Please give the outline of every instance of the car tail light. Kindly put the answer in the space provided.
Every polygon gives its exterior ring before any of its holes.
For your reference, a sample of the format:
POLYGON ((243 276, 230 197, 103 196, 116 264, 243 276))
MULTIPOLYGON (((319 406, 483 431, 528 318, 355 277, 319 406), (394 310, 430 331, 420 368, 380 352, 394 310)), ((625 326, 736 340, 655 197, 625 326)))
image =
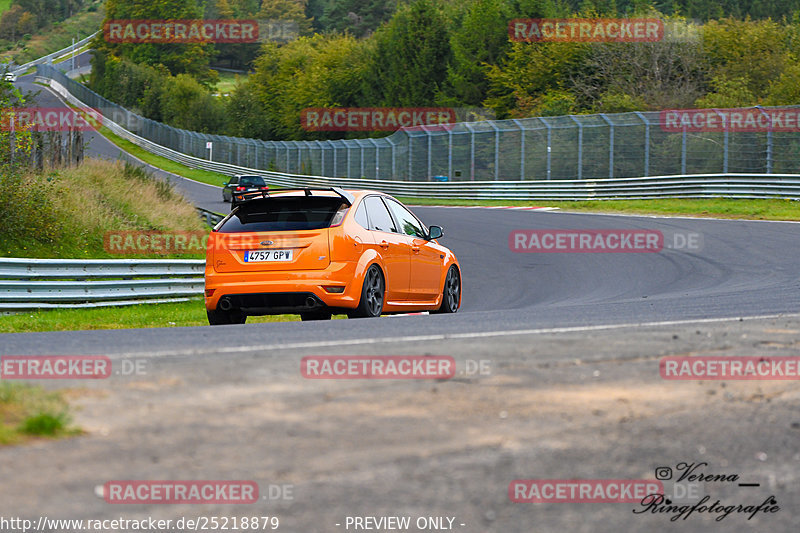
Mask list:
POLYGON ((349 207, 343 204, 339 209, 334 215, 330 223, 330 227, 335 227, 340 226, 343 222, 346 215, 349 209, 349 207))
POLYGON ((215 292, 215 289, 206 289, 205 292, 205 296, 208 297, 212 297, 214 292, 215 292))
POLYGON ((240 186, 238 186, 233 190, 238 191, 242 191, 246 190, 246 187, 240 186))

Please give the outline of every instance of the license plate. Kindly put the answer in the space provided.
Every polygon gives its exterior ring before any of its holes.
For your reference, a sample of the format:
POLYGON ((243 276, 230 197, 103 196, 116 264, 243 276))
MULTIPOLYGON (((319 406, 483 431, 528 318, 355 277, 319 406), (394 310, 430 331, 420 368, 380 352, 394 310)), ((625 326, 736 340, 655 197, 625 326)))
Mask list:
POLYGON ((293 255, 293 250, 289 249, 287 250, 257 250, 245 251, 244 256, 244 262, 257 262, 280 261, 292 261, 293 255))

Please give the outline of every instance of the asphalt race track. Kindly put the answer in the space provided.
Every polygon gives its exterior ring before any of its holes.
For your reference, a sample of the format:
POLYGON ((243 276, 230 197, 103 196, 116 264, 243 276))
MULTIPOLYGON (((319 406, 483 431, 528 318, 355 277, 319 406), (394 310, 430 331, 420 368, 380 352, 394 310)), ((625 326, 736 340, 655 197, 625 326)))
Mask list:
MULTIPOLYGON (((115 374, 107 383, 70 383, 82 408, 77 417, 87 436, 0 450, 0 505, 4 514, 66 518, 241 516, 273 514, 281 518, 280 531, 356 531, 347 516, 454 516, 451 529, 465 532, 610 531, 791 531, 800 521, 799 393, 795 381, 725 382, 670 382, 659 378, 658 358, 667 355, 800 356, 800 226, 794 223, 601 215, 501 209, 416 207, 423 222, 444 226, 443 244, 455 251, 463 270, 463 305, 458 314, 214 327, 14 334, 0 335, 0 355, 108 355, 117 365, 123 360, 143 360, 148 371, 136 376, 115 374), (508 484, 515 479, 653 479, 653 468, 706 461, 705 472, 735 474, 760 486, 751 490, 705 483, 706 493, 729 504, 758 504, 773 494, 782 509, 770 515, 718 517, 706 512, 672 522, 666 514, 636 514, 638 504, 564 503, 526 504, 508 502, 508 484), (113 479, 255 479, 265 495, 273 484, 292 485, 293 497, 267 498, 253 505, 109 505, 98 497, 98 487, 113 479), (455 357, 459 375, 449 381, 324 381, 303 379, 298 370, 302 356, 323 355, 447 355, 455 357), (665 249, 656 253, 516 253, 509 249, 509 233, 527 229, 655 229, 665 234, 665 249), (471 372, 476 360, 488 361, 489 372, 471 372), (689 234, 700 244, 692 250, 681 246, 689 234)), ((172 179, 197 206, 224 212, 218 187, 172 179)), ((119 158, 119 149, 97 134, 90 138, 89 152, 97 157, 119 158)), ((38 99, 41 106, 60 105, 45 89, 38 99)), ((28 76, 17 83, 24 89, 39 89, 28 76)), ((447 530, 428 526, 408 531, 447 530)))

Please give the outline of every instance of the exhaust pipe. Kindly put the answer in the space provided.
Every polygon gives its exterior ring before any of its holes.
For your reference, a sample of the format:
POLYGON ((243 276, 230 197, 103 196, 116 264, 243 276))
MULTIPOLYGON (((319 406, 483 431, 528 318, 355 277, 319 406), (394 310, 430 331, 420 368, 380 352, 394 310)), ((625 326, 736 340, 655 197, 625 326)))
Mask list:
POLYGON ((306 306, 310 308, 318 307, 318 305, 317 301, 313 298, 309 296, 306 300, 306 306))
POLYGON ((221 310, 226 311, 228 311, 232 309, 232 305, 231 301, 227 298, 224 298, 219 301, 218 306, 221 310))

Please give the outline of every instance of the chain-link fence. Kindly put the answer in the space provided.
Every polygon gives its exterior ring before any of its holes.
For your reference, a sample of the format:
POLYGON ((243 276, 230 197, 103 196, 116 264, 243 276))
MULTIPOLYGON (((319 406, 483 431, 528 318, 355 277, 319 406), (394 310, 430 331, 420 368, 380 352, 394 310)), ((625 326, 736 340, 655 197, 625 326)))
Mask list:
MULTIPOLYGON (((642 112, 531 118, 416 127, 399 130, 388 137, 329 141, 269 141, 204 134, 175 128, 142 117, 100 96, 49 65, 38 65, 38 75, 56 80, 74 96, 124 128, 155 143, 192 156, 244 167, 303 175, 408 181, 543 180, 564 180, 731 173, 800 174, 800 121, 792 123, 795 127, 768 127, 743 123, 740 128, 698 127, 691 123, 674 126, 665 121, 663 112, 642 112)), ((707 110, 704 121, 719 116, 718 124, 731 118, 725 110, 707 110)), ((747 117, 770 117, 775 108, 753 108, 747 117)), ((781 110, 800 109, 794 105, 781 110)))

